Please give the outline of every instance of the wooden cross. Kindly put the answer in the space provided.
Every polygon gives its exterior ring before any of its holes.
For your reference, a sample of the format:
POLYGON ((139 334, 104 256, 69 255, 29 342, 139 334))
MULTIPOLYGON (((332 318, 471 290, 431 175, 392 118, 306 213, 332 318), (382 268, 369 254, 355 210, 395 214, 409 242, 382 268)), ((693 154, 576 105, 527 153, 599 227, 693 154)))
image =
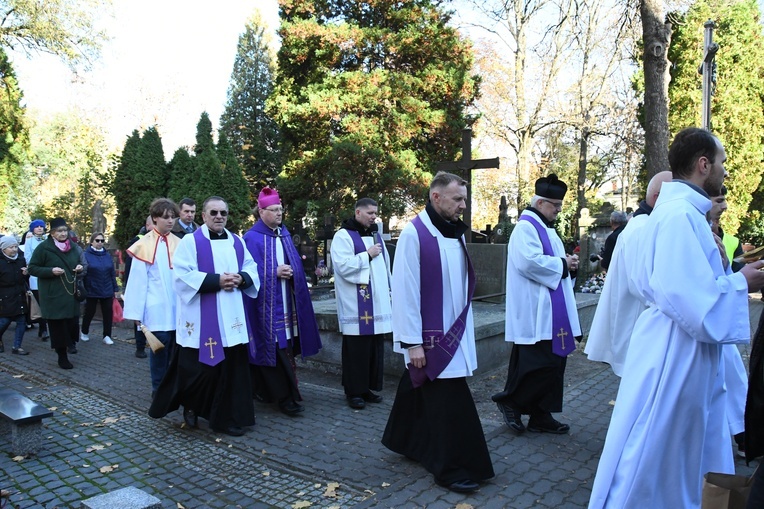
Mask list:
POLYGON ((469 235, 466 235, 466 242, 472 242, 471 207, 471 183, 472 170, 499 168, 500 164, 499 158, 473 160, 471 157, 471 148, 472 130, 468 128, 462 129, 462 157, 461 161, 455 162, 438 162, 436 165, 436 171, 445 171, 459 175, 468 182, 466 208, 464 213, 463 220, 469 228, 469 235))
POLYGON ((557 335, 557 337, 561 339, 561 344, 562 350, 565 350, 565 346, 564 339, 568 334, 561 326, 560 331, 557 335))
POLYGON ((708 20, 704 25, 704 59, 698 70, 702 77, 702 127, 711 132, 711 97, 714 93, 713 89, 716 81, 716 72, 715 55, 719 49, 719 45, 713 42, 713 31, 715 24, 712 20, 708 20))
POLYGON ((368 325, 370 320, 373 320, 373 315, 369 315, 368 312, 369 311, 364 311, 364 315, 359 317, 360 320, 364 320, 366 326, 367 325, 368 325))
POLYGON ((210 349, 210 359, 214 359, 214 355, 213 346, 219 344, 210 337, 204 344, 204 346, 208 346, 210 349))

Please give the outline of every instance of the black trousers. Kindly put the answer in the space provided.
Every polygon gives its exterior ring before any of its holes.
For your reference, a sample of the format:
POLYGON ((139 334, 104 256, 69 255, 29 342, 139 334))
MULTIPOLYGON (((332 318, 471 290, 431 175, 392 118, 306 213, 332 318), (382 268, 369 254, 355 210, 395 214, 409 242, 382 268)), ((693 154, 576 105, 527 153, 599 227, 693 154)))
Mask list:
POLYGON ((92 298, 88 297, 86 300, 85 312, 82 323, 82 331, 84 334, 88 334, 90 325, 96 311, 96 306, 100 303, 103 322, 103 336, 112 336, 113 316, 113 297, 101 298, 92 298))

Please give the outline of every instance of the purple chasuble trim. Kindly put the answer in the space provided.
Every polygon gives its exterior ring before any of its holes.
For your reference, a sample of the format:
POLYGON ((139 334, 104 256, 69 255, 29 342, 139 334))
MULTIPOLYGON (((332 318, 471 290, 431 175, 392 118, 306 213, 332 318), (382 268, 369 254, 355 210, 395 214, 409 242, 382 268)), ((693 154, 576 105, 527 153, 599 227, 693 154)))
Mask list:
MULTIPOLYGON (((572 353, 575 349, 574 338, 568 315, 562 284, 562 279, 555 290, 549 289, 552 306, 552 347, 553 353, 561 357, 566 357, 572 353), (566 344, 565 338, 569 338, 569 342, 566 344)), ((544 227, 534 218, 525 214, 521 214, 520 220, 524 220, 530 223, 536 230, 541 241, 544 255, 555 256, 552 249, 548 233, 544 227)))
MULTIPOLYGON (((371 267, 370 269, 370 279, 368 283, 356 285, 357 304, 358 308, 359 332, 360 335, 374 335, 375 331, 374 316, 373 299, 371 279, 371 267)), ((346 230, 354 244, 355 254, 365 253, 367 249, 360 234, 356 231, 352 230, 346 230)))
MULTIPOLYGON (((199 362, 213 367, 226 358, 225 357, 219 325, 219 317, 217 307, 217 292, 200 294, 200 331, 199 362)), ((196 247, 198 268, 200 272, 215 273, 211 242, 203 233, 200 227, 193 234, 196 247)), ((234 235, 234 247, 236 254, 239 272, 243 268, 244 254, 242 243, 234 235)), ((249 337, 251 338, 251 329, 248 318, 245 313, 245 320, 249 337)), ((254 356, 254 352, 250 351, 250 356, 254 356)))
POLYGON ((413 387, 418 388, 429 380, 435 380, 449 364, 458 349, 466 328, 466 321, 475 289, 475 276, 474 269, 463 239, 459 239, 467 261, 468 277, 468 288, 466 305, 447 332, 443 334, 443 298, 442 265, 438 241, 421 221, 417 215, 412 222, 417 231, 420 245, 420 280, 423 347, 425 351, 426 361, 424 368, 417 368, 409 362, 408 367, 413 387), (426 267, 422 260, 427 260, 426 267))

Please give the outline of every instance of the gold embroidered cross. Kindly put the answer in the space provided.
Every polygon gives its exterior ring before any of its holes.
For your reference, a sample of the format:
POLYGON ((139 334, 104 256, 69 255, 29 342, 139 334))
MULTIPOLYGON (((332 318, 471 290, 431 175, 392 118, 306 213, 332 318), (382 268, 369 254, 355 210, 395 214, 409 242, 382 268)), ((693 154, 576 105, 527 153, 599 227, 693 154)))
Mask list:
POLYGON ((208 346, 210 349, 210 359, 214 359, 214 355, 213 346, 219 344, 210 337, 204 344, 204 346, 208 346))
POLYGON ((238 316, 235 321, 231 326, 232 329, 236 330, 236 332, 239 332, 239 329, 244 326, 243 325, 239 320, 238 316))
POLYGON ((366 326, 367 325, 368 325, 370 320, 373 320, 373 315, 369 315, 368 312, 369 311, 364 311, 364 315, 359 317, 360 320, 364 320, 366 326))
POLYGON ((565 350, 565 346, 564 339, 568 334, 564 329, 565 328, 560 328, 560 332, 556 336, 561 339, 561 346, 562 350, 565 350))

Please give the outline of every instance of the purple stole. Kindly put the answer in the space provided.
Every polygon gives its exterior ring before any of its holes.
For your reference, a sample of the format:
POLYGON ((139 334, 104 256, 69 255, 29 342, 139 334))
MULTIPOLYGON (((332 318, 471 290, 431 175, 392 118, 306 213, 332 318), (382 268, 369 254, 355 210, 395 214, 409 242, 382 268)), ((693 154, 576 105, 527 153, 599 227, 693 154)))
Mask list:
MULTIPOLYGON (((225 358, 219 324, 219 317, 217 307, 217 292, 200 293, 201 305, 199 359, 201 363, 211 366, 215 366, 225 358)), ((211 242, 203 233, 200 227, 193 234, 196 247, 198 268, 200 272, 215 273, 211 242)), ((239 272, 242 268, 244 259, 243 243, 234 236, 233 237, 239 272)), ((245 312, 245 319, 249 336, 251 337, 251 329, 245 312)))
MULTIPOLYGON (((358 309, 359 331, 359 335, 374 335, 375 331, 372 286, 370 277, 369 283, 356 285, 357 289, 357 301, 358 309)), ((367 249, 358 231, 348 229, 347 232, 354 244, 355 254, 366 252, 367 249)))
MULTIPOLYGON (((552 306, 552 350, 554 354, 562 357, 566 357, 572 353, 575 349, 574 337, 572 333, 572 328, 570 324, 561 280, 557 287, 553 290, 549 289, 552 306), (566 336, 570 338, 567 346, 565 340, 566 336)), ((534 218, 526 214, 522 214, 519 220, 524 220, 530 223, 536 230, 541 241, 544 255, 555 256, 552 249, 548 233, 544 227, 534 218)))
MULTIPOLYGON (((254 324, 254 342, 256 346, 256 357, 250 361, 254 364, 265 366, 276 366, 276 344, 280 350, 288 347, 285 328, 293 325, 291 321, 296 315, 299 342, 302 356, 306 357, 318 354, 322 345, 301 259, 287 229, 281 225, 279 237, 260 220, 244 236, 244 240, 257 265, 261 285, 256 299, 246 298, 248 313, 257 317, 254 324), (276 256, 276 242, 281 242, 286 262, 293 268, 293 277, 287 284, 287 289, 292 289, 294 293, 294 309, 287 309, 290 319, 285 324, 281 284, 281 279, 275 276, 278 263, 276 256)), ((293 303, 290 295, 286 302, 291 307, 293 303)))
POLYGON ((421 387, 428 380, 435 380, 451 361, 460 344, 461 339, 466 329, 466 321, 475 289, 475 273, 463 239, 459 239, 466 257, 468 272, 468 288, 466 306, 445 334, 443 322, 443 297, 442 266, 438 241, 417 215, 412 222, 417 231, 420 245, 420 273, 422 336, 426 359, 424 368, 416 368, 410 362, 408 366, 413 388, 421 387))

